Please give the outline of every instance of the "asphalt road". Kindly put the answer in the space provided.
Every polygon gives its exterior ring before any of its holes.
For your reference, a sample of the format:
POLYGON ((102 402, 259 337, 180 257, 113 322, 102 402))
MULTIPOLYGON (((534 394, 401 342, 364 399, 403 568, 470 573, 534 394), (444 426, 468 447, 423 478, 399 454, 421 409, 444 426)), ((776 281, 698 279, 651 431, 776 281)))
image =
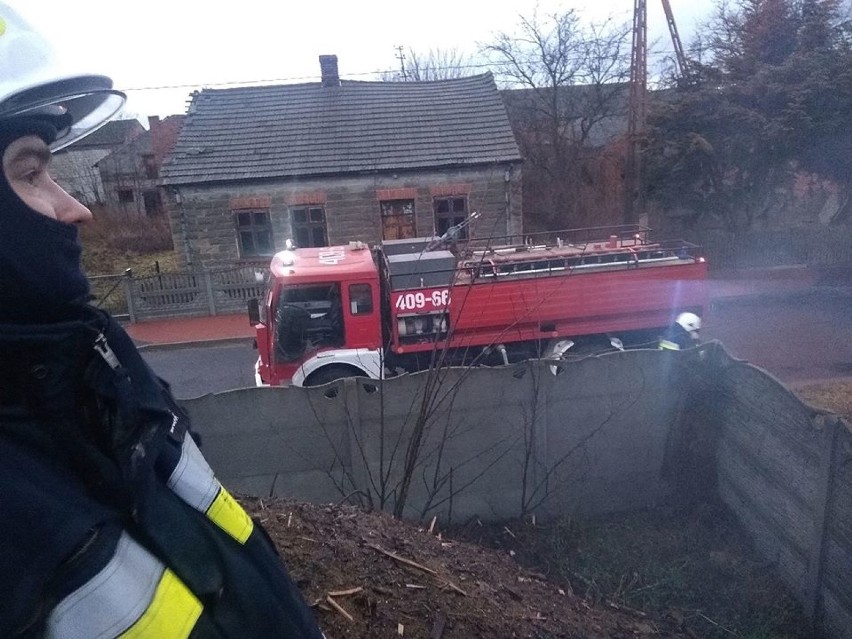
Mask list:
MULTIPOLYGON (((731 354, 767 370, 785 383, 799 384, 826 379, 852 376, 852 293, 846 291, 818 290, 807 294, 779 299, 743 299, 714 304, 704 316, 703 339, 719 339, 731 354)), ((254 364, 257 354, 247 339, 245 344, 236 344, 144 351, 144 356, 158 374, 171 383, 177 398, 188 398, 254 385, 254 364)))
POLYGON ((705 339, 718 338, 733 356, 746 360, 766 370, 786 384, 800 385, 808 382, 845 377, 852 378, 852 289, 815 289, 805 294, 773 299, 747 299, 714 304, 705 315, 705 328, 702 332, 705 339))
POLYGON ((214 346, 203 346, 174 349, 150 349, 142 351, 143 356, 155 372, 171 384, 173 392, 177 398, 187 399, 239 388, 254 386, 254 365, 258 352, 251 346, 251 340, 246 340, 244 344, 233 344, 214 346))

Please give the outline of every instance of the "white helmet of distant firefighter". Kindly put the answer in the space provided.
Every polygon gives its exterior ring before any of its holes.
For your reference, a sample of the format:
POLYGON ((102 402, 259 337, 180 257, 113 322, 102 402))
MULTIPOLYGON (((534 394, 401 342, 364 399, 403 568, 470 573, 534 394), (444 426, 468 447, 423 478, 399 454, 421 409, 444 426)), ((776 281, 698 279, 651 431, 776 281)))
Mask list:
POLYGON ((697 337, 697 333, 701 328, 701 318, 694 313, 689 312, 685 312, 678 315, 675 322, 693 337, 697 337))

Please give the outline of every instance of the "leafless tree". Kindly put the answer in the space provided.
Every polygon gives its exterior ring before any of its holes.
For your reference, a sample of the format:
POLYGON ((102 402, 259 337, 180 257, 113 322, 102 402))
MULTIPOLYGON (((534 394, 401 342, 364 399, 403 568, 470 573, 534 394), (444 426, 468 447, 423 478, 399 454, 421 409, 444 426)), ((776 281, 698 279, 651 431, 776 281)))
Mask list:
POLYGON ((404 53, 401 47, 397 56, 399 63, 399 68, 385 71, 381 74, 381 79, 388 82, 425 81, 443 80, 464 77, 481 72, 482 66, 477 64, 472 56, 460 52, 457 48, 447 49, 430 49, 425 52, 419 52, 409 47, 404 53))
POLYGON ((625 82, 629 77, 630 42, 631 28, 608 21, 586 24, 576 10, 560 14, 521 16, 516 30, 499 34, 484 50, 502 87, 509 114, 525 161, 525 207, 530 228, 551 229, 601 224, 620 220, 622 154, 611 142, 626 130, 627 91, 625 82))

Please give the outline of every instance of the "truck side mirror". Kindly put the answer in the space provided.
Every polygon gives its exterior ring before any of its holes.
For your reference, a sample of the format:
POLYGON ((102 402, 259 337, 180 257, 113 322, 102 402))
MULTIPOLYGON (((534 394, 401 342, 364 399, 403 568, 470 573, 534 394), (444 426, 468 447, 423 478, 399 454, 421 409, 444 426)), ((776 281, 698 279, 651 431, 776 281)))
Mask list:
POLYGON ((247 308, 249 321, 252 326, 259 324, 261 322, 260 315, 259 302, 257 298, 252 298, 247 301, 247 308))

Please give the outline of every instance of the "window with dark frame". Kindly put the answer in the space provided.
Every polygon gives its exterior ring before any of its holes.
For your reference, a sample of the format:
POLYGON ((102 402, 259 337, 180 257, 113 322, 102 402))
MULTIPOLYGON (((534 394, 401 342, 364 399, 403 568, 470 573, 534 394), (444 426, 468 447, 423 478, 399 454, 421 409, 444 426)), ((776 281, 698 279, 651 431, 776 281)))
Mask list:
POLYGON ((386 200, 380 201, 380 205, 382 221, 382 239, 387 240, 406 239, 415 237, 415 203, 413 199, 400 199, 398 200, 386 200))
MULTIPOLYGON (((450 197, 440 197, 434 199, 435 223, 435 231, 438 236, 442 235, 451 227, 461 223, 467 219, 468 215, 468 207, 467 196, 452 196, 450 197)), ((457 237, 460 239, 468 239, 468 234, 467 228, 463 228, 457 237)))
POLYGON ((273 235, 269 210, 239 210, 234 212, 239 246, 240 257, 268 256, 274 253, 273 235))
POLYGON ((291 208, 291 226, 295 245, 300 248, 319 247, 328 246, 328 240, 324 206, 304 206, 291 208))
POLYGON ((134 195, 134 191, 131 189, 117 189, 117 196, 119 204, 126 204, 133 203, 135 199, 134 195))

